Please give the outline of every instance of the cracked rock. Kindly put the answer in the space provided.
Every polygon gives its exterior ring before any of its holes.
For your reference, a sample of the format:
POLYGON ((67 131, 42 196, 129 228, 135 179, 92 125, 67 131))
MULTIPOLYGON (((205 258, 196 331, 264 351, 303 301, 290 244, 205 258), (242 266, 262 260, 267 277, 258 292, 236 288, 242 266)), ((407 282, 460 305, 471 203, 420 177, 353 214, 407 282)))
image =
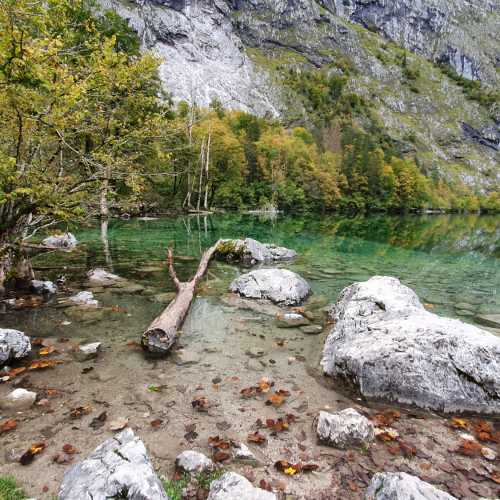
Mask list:
POLYGON ((85 460, 69 468, 65 473, 59 492, 58 500, 104 500, 110 498, 122 498, 130 500, 169 500, 158 477, 155 472, 148 456, 144 445, 140 439, 136 437, 131 429, 128 428, 119 434, 109 439, 96 448, 85 460))
POLYGON ((231 262, 242 262, 248 265, 252 265, 257 263, 279 261, 290 260, 296 257, 297 253, 293 250, 271 244, 262 243, 251 238, 246 239, 226 240, 221 241, 218 248, 217 253, 218 258, 224 260, 231 262))
POLYGON ((336 413, 329 413, 322 410, 319 415, 317 429, 317 434, 320 440, 326 444, 342 449, 367 445, 374 440, 374 425, 365 417, 352 408, 349 408, 336 413))
POLYGON ((321 364, 325 374, 353 383, 362 395, 368 398, 378 398, 444 412, 473 412, 497 415, 500 411, 500 338, 475 326, 460 321, 439 316, 425 310, 414 291, 402 284, 396 278, 376 276, 367 281, 354 284, 344 289, 330 314, 334 324, 325 342, 321 364))
POLYGON ((22 332, 17 330, 0 328, 0 366, 11 360, 23 358, 29 354, 31 350, 31 346, 29 338, 22 332))
POLYGON ((397 473, 377 473, 373 476, 365 495, 365 500, 406 500, 410 499, 415 500, 457 500, 456 498, 424 481, 416 477, 405 473, 399 472, 397 473))

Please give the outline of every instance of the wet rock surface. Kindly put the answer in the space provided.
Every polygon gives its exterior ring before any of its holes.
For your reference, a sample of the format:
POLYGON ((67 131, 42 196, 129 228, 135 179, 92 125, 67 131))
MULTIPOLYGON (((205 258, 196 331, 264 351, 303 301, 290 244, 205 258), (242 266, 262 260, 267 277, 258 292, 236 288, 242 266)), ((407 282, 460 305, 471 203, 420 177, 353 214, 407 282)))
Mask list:
POLYGON ((29 408, 34 404, 36 399, 37 395, 36 393, 22 388, 18 388, 13 391, 0 401, 0 408, 17 411, 29 408))
POLYGON ((89 291, 82 291, 68 298, 69 302, 76 304, 80 306, 94 307, 98 307, 99 303, 94 297, 93 293, 89 291))
POLYGON ((30 288, 34 293, 41 294, 53 295, 53 294, 57 293, 57 287, 52 281, 44 280, 46 281, 38 280, 32 280, 30 284, 30 288))
POLYGON ((42 241, 43 245, 50 247, 58 248, 64 250, 72 250, 77 246, 78 242, 76 238, 73 234, 69 232, 61 235, 53 235, 46 238, 42 241))
POLYGON ((31 350, 31 346, 29 338, 24 333, 17 330, 0 328, 0 366, 11 360, 21 359, 29 354, 31 350))
POLYGON ((294 250, 267 243, 262 243, 251 238, 246 239, 226 240, 221 241, 218 248, 217 257, 228 262, 241 262, 248 265, 259 263, 278 261, 286 261, 294 258, 298 255, 294 250))
POLYGON ((208 500, 232 500, 239 499, 244 500, 276 500, 277 496, 273 493, 254 487, 246 478, 234 472, 228 472, 224 474, 217 480, 213 482, 210 488, 210 492, 208 496, 208 500))
POLYGON ((291 271, 283 269, 259 269, 242 275, 231 283, 230 290, 248 298, 261 299, 268 299, 278 304, 287 305, 297 305, 305 299, 310 292, 309 284, 299 275, 291 271))
POLYGON ((136 437, 131 429, 127 429, 114 437, 109 439, 96 448, 85 460, 69 468, 65 473, 58 496, 59 500, 81 500, 85 498, 101 499, 110 498, 125 498, 131 500, 144 500, 148 499, 169 500, 160 481, 155 473, 142 441, 136 437))
POLYGON ((493 414, 500 414, 500 338, 469 324, 438 316, 425 310, 415 293, 393 277, 374 277, 367 281, 354 284, 344 289, 332 311, 332 319, 336 322, 325 343, 321 365, 326 374, 349 381, 366 397, 390 400, 445 412, 472 411, 493 414))
POLYGON ((352 447, 366 446, 373 441, 375 437, 374 428, 372 422, 352 408, 350 408, 336 413, 320 412, 318 419, 317 430, 317 434, 320 441, 329 445, 342 449, 352 447))
POLYGON ((456 498, 424 481, 414 476, 404 473, 378 473, 373 476, 365 496, 365 500, 457 500, 456 498))
POLYGON ((111 286, 125 280, 119 276, 101 268, 97 268, 90 270, 87 274, 88 282, 94 285, 111 286))

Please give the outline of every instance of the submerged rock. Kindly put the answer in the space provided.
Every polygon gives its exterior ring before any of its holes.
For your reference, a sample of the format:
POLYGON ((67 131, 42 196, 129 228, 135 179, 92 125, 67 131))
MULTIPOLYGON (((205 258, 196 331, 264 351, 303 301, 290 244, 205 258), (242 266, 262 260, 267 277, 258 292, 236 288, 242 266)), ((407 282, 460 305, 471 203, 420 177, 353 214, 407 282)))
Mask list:
POLYGON ((59 500, 80 500, 88 498, 98 499, 115 498, 122 498, 132 500, 169 500, 160 481, 155 472, 148 456, 144 445, 140 439, 136 437, 131 429, 127 428, 119 434, 109 439, 96 448, 85 460, 71 467, 65 472, 58 496, 59 500))
POLYGON ((101 349, 101 342, 95 342, 87 344, 78 346, 77 350, 75 352, 75 357, 80 361, 86 361, 93 358, 97 357, 99 352, 101 349))
POLYGON ((268 299, 276 303, 286 305, 295 305, 301 302, 310 292, 309 284, 299 275, 291 271, 283 269, 259 269, 242 275, 233 281, 230 286, 230 290, 246 297, 257 299, 268 299))
POLYGON ((301 314, 294 312, 286 312, 284 313, 279 313, 276 317, 276 322, 278 327, 283 328, 288 328, 309 325, 310 321, 301 314))
POLYGON ((417 477, 401 472, 394 473, 390 472, 376 473, 372 478, 365 495, 365 500, 457 500, 456 498, 426 482, 422 481, 417 477))
POLYGON ((446 412, 471 411, 492 414, 500 414, 500 338, 476 327, 458 320, 441 317, 426 311, 413 291, 399 282, 396 278, 376 276, 367 281, 353 284, 343 290, 338 301, 331 312, 335 324, 325 342, 321 364, 325 373, 349 382, 357 387, 363 396, 388 400, 446 412))
POLYGON ((500 314, 480 314, 482 315, 478 315, 474 318, 476 322, 482 325, 493 328, 500 328, 500 314))
POLYGON ((71 297, 70 296, 68 300, 73 303, 78 305, 90 307, 98 307, 99 303, 94 297, 93 293, 89 291, 82 291, 71 297))
POLYGON ((21 410, 29 408, 34 404, 37 396, 36 392, 32 392, 22 388, 18 388, 13 391, 0 401, 0 407, 4 409, 13 410, 21 410))
POLYGON ((30 284, 30 288, 34 293, 41 294, 55 294, 57 291, 57 287, 52 281, 44 280, 46 281, 38 280, 32 280, 30 284))
POLYGON ((0 328, 0 366, 11 360, 20 359, 28 355, 31 350, 31 346, 29 338, 22 332, 17 330, 0 328))
POLYGON ((317 431, 318 438, 324 443, 342 449, 367 445, 374 440, 375 434, 372 422, 352 408, 349 408, 336 413, 329 413, 321 410, 318 418, 317 431))
POLYGON ((296 257, 297 253, 293 250, 271 244, 265 244, 250 238, 243 239, 224 240, 219 243, 217 250, 217 258, 231 262, 242 262, 248 265, 252 265, 257 263, 279 261, 290 260, 296 257))
POLYGON ((163 292, 165 293, 160 293, 155 295, 154 297, 154 301, 164 304, 168 304, 176 297, 176 293, 174 292, 163 292))
POLYGON ((312 324, 314 325, 309 325, 303 326, 299 329, 304 333, 310 335, 316 335, 322 333, 323 329, 324 328, 320 325, 316 325, 312 324))
POLYGON ((110 286, 125 280, 119 276, 109 272, 101 268, 91 269, 87 274, 88 282, 94 285, 110 286))
POLYGON ((189 474, 196 473, 200 473, 214 468, 214 464, 212 460, 207 457, 203 454, 199 452, 191 450, 186 450, 177 456, 175 463, 176 467, 189 474))
POLYGON ((59 235, 53 235, 46 238, 42 241, 43 245, 50 247, 59 248, 59 249, 68 250, 68 251, 73 249, 77 246, 78 242, 74 235, 70 232, 59 235))
POLYGON ((276 500, 277 498, 275 494, 253 486, 246 478, 234 472, 226 472, 217 480, 212 482, 207 500, 276 500))

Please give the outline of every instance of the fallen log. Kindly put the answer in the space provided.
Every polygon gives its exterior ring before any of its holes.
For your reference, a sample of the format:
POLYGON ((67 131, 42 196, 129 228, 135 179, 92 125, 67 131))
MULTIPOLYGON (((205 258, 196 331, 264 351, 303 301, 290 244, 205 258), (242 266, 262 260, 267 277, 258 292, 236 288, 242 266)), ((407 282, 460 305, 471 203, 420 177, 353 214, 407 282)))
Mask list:
POLYGON ((169 273, 176 287, 177 293, 175 298, 166 308, 150 325, 146 331, 142 334, 141 344, 144 350, 150 354, 158 356, 165 355, 177 339, 178 333, 186 317, 193 299, 196 286, 206 272, 209 263, 215 253, 221 240, 204 252, 200 261, 197 272, 191 280, 187 282, 180 282, 176 274, 173 263, 173 253, 171 248, 168 249, 168 263, 169 273))

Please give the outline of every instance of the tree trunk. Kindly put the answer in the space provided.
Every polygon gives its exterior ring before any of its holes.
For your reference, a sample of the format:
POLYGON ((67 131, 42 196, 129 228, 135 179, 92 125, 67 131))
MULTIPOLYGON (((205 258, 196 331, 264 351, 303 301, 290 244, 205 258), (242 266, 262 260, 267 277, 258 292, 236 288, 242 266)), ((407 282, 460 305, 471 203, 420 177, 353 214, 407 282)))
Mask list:
POLYGON ((177 339, 178 332, 182 325, 188 312, 193 299, 196 286, 206 272, 209 262, 215 253, 220 241, 219 241, 203 253, 197 272, 189 282, 180 282, 177 277, 173 265, 173 255, 171 247, 168 250, 168 258, 169 272, 177 290, 177 294, 175 298, 160 315, 155 319, 144 333, 143 332, 141 343, 144 349, 149 353, 156 356, 166 354, 177 339))
POLYGON ((9 244, 0 245, 0 296, 5 293, 6 284, 13 288, 22 288, 27 286, 32 279, 34 279, 34 272, 30 260, 26 255, 24 251, 9 244))
POLYGON ((102 180, 100 194, 100 216, 104 219, 109 217, 108 197, 109 185, 110 172, 108 167, 106 167, 104 175, 104 179, 102 180))
POLYGON ((207 145, 207 149, 205 167, 205 184, 204 205, 204 209, 208 211, 208 193, 209 171, 209 163, 210 153, 211 137, 211 133, 209 132, 207 145))
POLYGON ((200 159, 199 181, 198 186, 197 211, 198 213, 200 210, 202 191, 202 181, 204 168, 205 150, 205 140, 203 139, 201 147, 200 158, 200 159))

